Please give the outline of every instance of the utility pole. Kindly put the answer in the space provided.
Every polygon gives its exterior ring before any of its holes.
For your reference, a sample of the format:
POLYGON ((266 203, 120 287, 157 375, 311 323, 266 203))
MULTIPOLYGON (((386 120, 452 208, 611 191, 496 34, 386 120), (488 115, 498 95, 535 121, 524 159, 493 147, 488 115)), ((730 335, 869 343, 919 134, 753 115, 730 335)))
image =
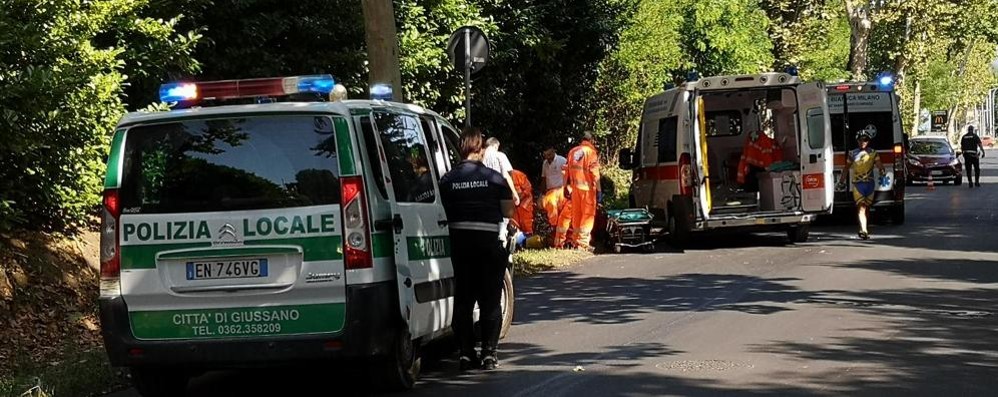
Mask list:
POLYGON ((365 33, 368 56, 369 80, 370 85, 379 84, 388 84, 392 87, 394 101, 403 101, 404 95, 402 88, 399 58, 399 48, 392 0, 361 0, 365 26, 365 33))

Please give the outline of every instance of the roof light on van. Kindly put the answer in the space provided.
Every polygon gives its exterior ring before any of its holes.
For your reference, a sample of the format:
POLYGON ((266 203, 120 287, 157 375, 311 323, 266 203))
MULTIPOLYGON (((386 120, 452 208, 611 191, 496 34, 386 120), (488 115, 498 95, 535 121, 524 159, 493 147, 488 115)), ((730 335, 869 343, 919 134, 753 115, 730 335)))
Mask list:
POLYGON ((167 103, 186 102, 215 99, 227 99, 283 96, 304 93, 311 93, 328 94, 333 91, 336 83, 331 75, 307 75, 301 76, 201 82, 178 82, 162 84, 160 88, 160 100, 167 103))
POLYGON ((887 72, 881 72, 877 78, 877 82, 881 89, 889 90, 892 89, 895 82, 894 77, 891 73, 887 72))
POLYGON ((799 76, 799 71, 797 67, 795 66, 789 66, 785 68, 785 73, 786 73, 792 76, 799 76))
POLYGON ((198 95, 197 85, 192 83, 167 83, 160 86, 160 98, 162 102, 179 102, 197 99, 198 95))

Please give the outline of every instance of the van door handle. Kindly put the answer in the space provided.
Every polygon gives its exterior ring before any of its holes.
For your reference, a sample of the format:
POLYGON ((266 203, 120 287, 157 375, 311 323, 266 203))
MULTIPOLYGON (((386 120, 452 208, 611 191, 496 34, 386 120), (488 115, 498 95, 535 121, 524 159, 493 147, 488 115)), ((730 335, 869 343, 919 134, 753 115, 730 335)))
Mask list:
POLYGON ((817 163, 817 160, 819 156, 815 154, 811 154, 809 157, 809 162, 812 164, 817 163))
POLYGON ((400 214, 395 214, 392 223, 394 231, 397 234, 401 234, 404 226, 403 220, 400 214))

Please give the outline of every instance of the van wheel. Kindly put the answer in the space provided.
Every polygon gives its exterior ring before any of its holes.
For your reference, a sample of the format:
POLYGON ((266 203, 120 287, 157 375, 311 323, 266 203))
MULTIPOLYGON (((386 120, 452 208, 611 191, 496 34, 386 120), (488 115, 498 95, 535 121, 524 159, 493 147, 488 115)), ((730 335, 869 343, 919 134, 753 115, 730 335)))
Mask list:
POLYGON ((890 212, 890 218, 892 223, 896 225, 903 225, 905 222, 905 206, 903 203, 898 205, 891 207, 890 212))
POLYGON ((413 341, 404 323, 396 334, 390 355, 380 359, 374 363, 373 379, 371 379, 373 385, 380 386, 387 391, 405 391, 413 388, 421 370, 421 360, 418 350, 419 345, 417 341, 413 341))
POLYGON ((507 335, 511 327, 513 321, 515 298, 512 273, 509 268, 507 268, 504 275, 504 284, 502 293, 500 299, 500 303, 502 310, 502 323, 500 331, 500 339, 504 339, 507 335))
POLYGON ((190 377, 184 372, 168 368, 134 367, 130 369, 132 384, 142 397, 165 397, 182 396, 186 394, 187 385, 190 377))
POLYGON ((789 241, 794 244, 806 242, 809 238, 809 233, 810 225, 804 224, 794 226, 787 230, 787 234, 789 241))
POLYGON ((683 249, 689 245, 691 232, 692 228, 689 221, 688 212, 682 210, 683 205, 673 204, 670 209, 668 216, 668 230, 672 244, 679 249, 683 249))

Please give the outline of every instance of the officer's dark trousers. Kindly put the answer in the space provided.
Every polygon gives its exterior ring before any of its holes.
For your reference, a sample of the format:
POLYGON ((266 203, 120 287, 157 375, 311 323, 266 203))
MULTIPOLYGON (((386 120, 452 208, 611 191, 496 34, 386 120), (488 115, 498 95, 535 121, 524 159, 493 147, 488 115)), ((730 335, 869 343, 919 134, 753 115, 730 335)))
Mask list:
POLYGON ((964 156, 965 171, 969 183, 979 183, 980 179, 980 160, 978 156, 971 155, 966 153, 964 156), (972 172, 972 167, 973 169, 973 175, 972 172))
POLYGON ((462 356, 474 357, 475 335, 473 324, 473 315, 475 303, 479 304, 480 314, 479 319, 483 354, 493 354, 497 348, 502 318, 500 301, 506 262, 509 256, 498 240, 498 233, 468 230, 457 230, 451 229, 452 260, 455 274, 455 294, 452 327, 459 341, 462 356))

